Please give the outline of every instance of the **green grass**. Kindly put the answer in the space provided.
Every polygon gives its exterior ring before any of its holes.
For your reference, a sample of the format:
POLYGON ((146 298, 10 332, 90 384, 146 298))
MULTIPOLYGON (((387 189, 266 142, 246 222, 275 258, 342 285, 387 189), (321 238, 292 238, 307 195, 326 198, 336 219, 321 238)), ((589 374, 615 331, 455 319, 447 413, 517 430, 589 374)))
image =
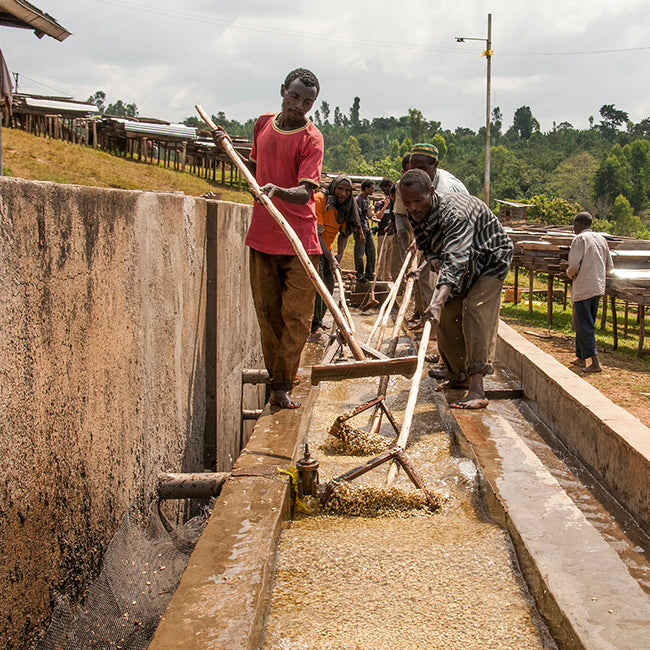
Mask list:
MULTIPOLYGON (((636 358, 638 345, 639 326, 637 322, 637 308, 630 305, 628 317, 628 336, 623 338, 624 318, 623 305, 617 304, 618 348, 614 353, 629 361, 633 359, 643 365, 645 370, 650 370, 650 356, 646 355, 638 359, 636 358)), ((529 313, 527 294, 525 291, 523 301, 516 305, 510 302, 503 302, 501 308, 501 317, 507 322, 511 321, 548 331, 547 314, 547 303, 533 300, 533 313, 529 313)), ((564 311, 561 301, 553 300, 552 326, 550 331, 570 337, 574 337, 575 333, 572 329, 572 314, 570 301, 564 311)), ((614 344, 611 308, 608 303, 606 328, 601 330, 602 302, 598 313, 596 331, 596 342, 599 349, 612 350, 614 344)), ((646 319, 646 331, 650 332, 646 319)))
POLYGON ((50 181, 65 184, 72 184, 132 190, 179 191, 191 196, 200 196, 209 191, 221 193, 223 200, 252 204, 252 196, 246 191, 226 187, 217 182, 184 172, 177 171, 150 163, 140 162, 83 146, 41 137, 16 129, 2 128, 3 168, 5 175, 32 180, 50 181))

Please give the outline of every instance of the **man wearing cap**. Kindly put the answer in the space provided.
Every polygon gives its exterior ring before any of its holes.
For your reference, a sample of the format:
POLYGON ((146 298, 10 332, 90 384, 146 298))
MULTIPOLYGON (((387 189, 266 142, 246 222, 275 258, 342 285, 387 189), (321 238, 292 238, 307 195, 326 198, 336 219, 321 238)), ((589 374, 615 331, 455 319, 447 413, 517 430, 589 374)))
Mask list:
MULTIPOLYGON (((439 193, 455 193, 469 194, 468 190, 461 181, 448 171, 439 168, 438 148, 434 145, 429 143, 417 143, 412 147, 409 159, 409 169, 421 169, 430 177, 433 189, 439 193)), ((435 259, 429 264, 425 259, 414 274, 418 281, 415 294, 416 309, 417 313, 422 314, 432 297, 437 278, 437 273, 440 261, 435 259)), ((415 252, 415 244, 412 244, 412 251, 415 252)), ((411 322, 415 322, 412 318, 411 322)))
POLYGON ((455 408, 472 409, 484 408, 489 404, 484 391, 483 376, 492 373, 496 341, 502 285, 511 264, 514 247, 512 241, 488 206, 476 197, 460 193, 437 193, 431 185, 430 178, 423 170, 411 169, 400 180, 401 194, 415 233, 417 245, 428 261, 435 259, 441 260, 440 270, 433 298, 424 312, 424 319, 430 320, 437 331, 439 352, 445 364, 447 380, 438 389, 467 388, 467 395, 450 405, 455 408))
POLYGON ((462 182, 448 171, 439 168, 439 156, 437 146, 427 143, 418 143, 412 147, 409 160, 409 169, 421 169, 427 173, 431 179, 433 188, 439 193, 448 193, 455 192, 469 194, 468 190, 462 182))

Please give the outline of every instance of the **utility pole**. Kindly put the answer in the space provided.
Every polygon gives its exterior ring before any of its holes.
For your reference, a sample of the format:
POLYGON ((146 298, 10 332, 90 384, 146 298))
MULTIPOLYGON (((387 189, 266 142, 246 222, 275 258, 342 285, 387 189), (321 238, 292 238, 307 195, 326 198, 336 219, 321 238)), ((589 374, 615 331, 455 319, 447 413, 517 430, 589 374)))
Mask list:
POLYGON ((489 207, 490 197, 490 165, 491 159, 490 155, 491 143, 491 58, 493 53, 492 48, 491 28, 492 18, 491 14, 488 14, 487 39, 481 38, 456 37, 457 42, 462 43, 467 40, 475 40, 485 42, 486 48, 480 56, 486 56, 487 66, 486 116, 485 143, 484 185, 484 201, 489 207))

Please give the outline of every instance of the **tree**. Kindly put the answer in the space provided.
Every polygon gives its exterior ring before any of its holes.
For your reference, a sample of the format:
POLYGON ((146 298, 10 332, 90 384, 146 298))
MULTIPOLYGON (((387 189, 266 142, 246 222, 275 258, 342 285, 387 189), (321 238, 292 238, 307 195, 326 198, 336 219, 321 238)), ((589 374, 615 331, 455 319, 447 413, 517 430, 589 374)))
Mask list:
POLYGON ((120 99, 106 107, 105 114, 108 115, 127 117, 138 117, 138 109, 136 103, 126 104, 120 99))
POLYGON ((105 91, 99 90, 89 97, 87 101, 94 104, 98 107, 100 114, 103 114, 105 110, 105 106, 106 96, 105 91))
POLYGON ((614 104, 604 105, 600 108, 601 122, 597 127, 606 138, 613 139, 620 126, 627 123, 628 119, 628 113, 615 109, 614 104))
POLYGON ((613 205, 615 198, 626 191, 626 181, 627 171, 622 163, 620 158, 617 154, 617 150, 613 148, 611 152, 603 158, 599 167, 596 172, 594 180, 594 195, 595 199, 602 199, 606 200, 610 207, 613 205))
POLYGON ((598 164, 596 158, 587 152, 583 152, 564 159, 555 169, 550 176, 549 187, 555 196, 560 196, 570 201, 574 201, 587 210, 594 190, 594 180, 598 164))
POLYGON ((441 160, 445 158, 447 153, 447 147, 445 139, 440 133, 436 133, 431 139, 431 144, 435 145, 438 149, 439 157, 441 160))
POLYGON ((323 100, 321 103, 320 109, 319 109, 323 119, 323 123, 329 125, 330 106, 327 102, 323 100))
POLYGON ((491 122, 491 137, 496 141, 501 137, 502 121, 503 118, 501 110, 499 107, 495 107, 492 111, 491 122))
POLYGON ((354 96, 353 104, 349 111, 350 117, 350 123, 353 128, 358 128, 360 122, 359 118, 360 108, 360 99, 358 96, 354 96))
POLYGON ((549 199, 546 195, 536 195, 526 201, 534 205, 528 210, 528 214, 530 221, 548 225, 569 225, 573 223, 573 218, 581 209, 579 205, 571 203, 561 198, 553 198, 549 199))
POLYGON ((334 112, 334 125, 341 127, 347 127, 349 124, 349 120, 347 116, 343 114, 337 105, 334 112))
POLYGON ((535 119, 529 106, 522 106, 515 111, 513 122, 513 127, 520 139, 528 140, 534 131, 539 131, 540 127, 539 122, 535 119))
POLYGON ((408 124, 411 138, 413 142, 417 143, 422 141, 426 130, 426 122, 421 111, 414 108, 408 108, 408 124))
POLYGON ((640 218, 634 215, 632 207, 627 199, 623 195, 618 195, 615 200, 612 212, 612 217, 614 234, 624 236, 635 236, 638 231, 642 230, 642 224, 640 218))

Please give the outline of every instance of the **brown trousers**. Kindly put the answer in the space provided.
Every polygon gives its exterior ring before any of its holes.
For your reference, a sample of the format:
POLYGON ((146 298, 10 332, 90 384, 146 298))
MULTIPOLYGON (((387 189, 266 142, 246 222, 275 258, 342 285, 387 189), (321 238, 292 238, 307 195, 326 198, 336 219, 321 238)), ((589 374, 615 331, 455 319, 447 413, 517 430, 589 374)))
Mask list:
MULTIPOLYGON (((300 261, 297 255, 272 255, 250 249, 250 279, 253 298, 261 335, 262 348, 265 364, 271 378, 271 389, 289 390, 298 384, 297 374, 302 351, 309 335, 314 308, 315 288, 300 261)), ((309 256, 317 269, 319 256, 309 256)))
POLYGON ((480 276, 464 295, 451 298, 447 301, 442 309, 437 338, 439 351, 447 369, 447 378, 454 381, 463 379, 467 376, 479 373, 484 375, 492 373, 496 344, 501 297, 502 281, 494 277, 480 276))

